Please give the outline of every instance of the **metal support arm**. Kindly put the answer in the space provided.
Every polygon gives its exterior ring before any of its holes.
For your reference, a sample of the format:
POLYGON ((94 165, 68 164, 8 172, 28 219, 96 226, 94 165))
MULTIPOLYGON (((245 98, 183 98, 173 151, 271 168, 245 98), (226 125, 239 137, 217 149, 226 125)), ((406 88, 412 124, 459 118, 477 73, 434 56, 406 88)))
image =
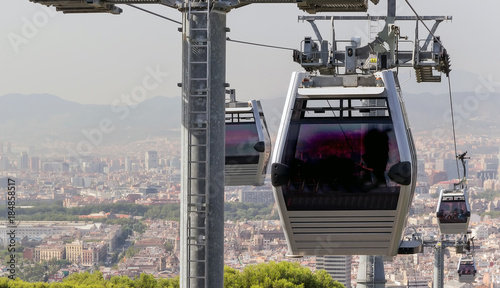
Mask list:
POLYGON ((122 9, 116 6, 115 4, 161 4, 173 8, 178 8, 175 0, 28 0, 32 2, 48 6, 54 6, 56 10, 65 13, 108 13, 117 15, 122 13, 122 9))

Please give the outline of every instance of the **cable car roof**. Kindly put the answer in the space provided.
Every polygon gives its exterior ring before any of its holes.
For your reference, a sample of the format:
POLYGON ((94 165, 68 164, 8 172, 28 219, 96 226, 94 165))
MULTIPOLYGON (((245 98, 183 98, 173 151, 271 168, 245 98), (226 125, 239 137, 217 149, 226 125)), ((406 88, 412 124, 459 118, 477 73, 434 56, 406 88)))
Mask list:
POLYGON ((254 109, 250 106, 246 106, 248 107, 226 107, 226 114, 229 113, 247 112, 249 112, 253 110, 254 109))
POLYGON ((464 191, 460 190, 443 190, 443 196, 451 196, 460 195, 464 195, 464 191))
POLYGON ((362 87, 364 86, 356 87, 347 87, 340 86, 336 87, 330 87, 308 88, 298 88, 297 95, 306 96, 325 96, 329 95, 336 96, 345 96, 362 95, 368 97, 376 97, 380 95, 385 91, 385 87, 362 87))

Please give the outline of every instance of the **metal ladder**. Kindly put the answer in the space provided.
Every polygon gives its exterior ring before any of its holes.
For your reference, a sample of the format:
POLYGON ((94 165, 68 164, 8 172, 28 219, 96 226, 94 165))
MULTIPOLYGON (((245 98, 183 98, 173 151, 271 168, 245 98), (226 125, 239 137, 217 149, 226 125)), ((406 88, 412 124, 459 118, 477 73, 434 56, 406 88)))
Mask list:
POLYGON ((209 203, 209 167, 210 133, 209 129, 210 109, 210 25, 210 2, 188 0, 189 9, 187 17, 189 25, 187 57, 188 64, 187 73, 189 107, 188 148, 188 168, 187 194, 187 253, 188 257, 187 268, 188 287, 207 287, 208 259, 208 248, 207 236, 209 231, 207 223, 209 203))

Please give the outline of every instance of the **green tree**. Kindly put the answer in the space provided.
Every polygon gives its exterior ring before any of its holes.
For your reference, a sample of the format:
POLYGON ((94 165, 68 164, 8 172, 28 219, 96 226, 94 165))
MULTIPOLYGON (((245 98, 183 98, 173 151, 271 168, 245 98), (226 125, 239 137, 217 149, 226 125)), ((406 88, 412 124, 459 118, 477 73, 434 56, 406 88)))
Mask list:
POLYGON ((159 287, 172 288, 179 288, 180 286, 179 276, 174 278, 168 279, 158 279, 159 287))
POLYGON ((267 264, 261 264, 248 266, 241 272, 228 267, 225 268, 224 277, 224 288, 253 288, 257 287, 268 288, 285 287, 318 288, 342 288, 343 285, 333 280, 330 275, 323 270, 314 273, 305 267, 301 267, 298 263, 282 262, 279 263, 271 262, 267 264))
POLYGON ((89 288, 106 287, 106 281, 100 271, 96 271, 93 273, 86 272, 82 273, 75 273, 70 275, 66 278, 63 280, 63 284, 73 285, 76 287, 80 287, 80 286, 89 288))
POLYGON ((149 275, 142 273, 139 278, 138 277, 135 281, 135 285, 133 286, 140 288, 150 288, 159 287, 156 279, 151 275, 149 275))
POLYGON ((270 220, 278 219, 277 213, 272 215, 273 204, 269 205, 260 203, 248 203, 230 202, 224 204, 225 216, 225 220, 230 220, 234 221, 239 220, 259 220, 263 219, 270 220))
POLYGON ((138 222, 132 225, 132 230, 140 234, 141 234, 145 232, 147 228, 147 225, 143 224, 142 222, 138 222))
POLYGON ((487 212, 481 213, 481 216, 489 215, 490 217, 494 219, 496 218, 500 218, 500 211, 489 211, 491 212, 487 212))
POLYGON ((140 248, 139 248, 132 246, 128 248, 125 253, 125 257, 127 258, 131 258, 140 251, 140 248))
POLYGON ((495 198, 500 197, 500 191, 496 191, 489 189, 488 189, 483 192, 476 193, 474 199, 484 199, 488 201, 493 201, 495 198))
MULTIPOLYGON (((248 266, 241 272, 226 266, 224 269, 224 288, 343 288, 343 285, 333 280, 329 274, 324 270, 320 270, 314 273, 307 268, 301 267, 298 263, 280 262, 281 263, 269 262, 271 263, 248 266)), ((155 279, 152 275, 142 274, 137 279, 133 280, 126 276, 118 276, 112 277, 108 280, 105 280, 101 272, 97 271, 93 273, 84 272, 72 274, 65 278, 62 283, 43 283, 39 282, 29 283, 20 279, 10 280, 6 277, 0 279, 0 288, 10 288, 14 287, 31 288, 71 288, 75 287, 82 288, 153 288, 159 287, 166 288, 180 288, 179 277, 168 279, 155 279)))

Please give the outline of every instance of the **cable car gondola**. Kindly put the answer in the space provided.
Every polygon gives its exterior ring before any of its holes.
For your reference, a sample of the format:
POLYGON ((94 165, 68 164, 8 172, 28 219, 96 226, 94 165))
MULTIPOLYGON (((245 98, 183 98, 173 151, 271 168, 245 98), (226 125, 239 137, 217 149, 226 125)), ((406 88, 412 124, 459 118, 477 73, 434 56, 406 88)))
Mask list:
POLYGON ((436 215, 438 219, 439 228, 442 234, 463 234, 467 233, 470 219, 470 208, 464 191, 459 189, 452 190, 441 190, 439 201, 437 208, 436 215))
POLYGON ((475 276, 477 272, 473 256, 468 255, 462 256, 459 262, 459 266, 457 272, 459 276, 459 282, 464 283, 471 283, 475 281, 475 276))
POLYGON ((293 74, 272 158, 271 175, 273 190, 286 236, 290 256, 309 255, 396 255, 398 250, 414 191, 416 176, 416 153, 398 83, 392 71, 383 71, 371 75, 315 76, 306 72, 297 72, 293 74))
POLYGON ((470 209, 466 194, 467 188, 466 184, 467 180, 466 172, 467 172, 465 160, 470 158, 465 156, 467 152, 456 156, 461 162, 463 167, 464 175, 462 179, 459 183, 454 184, 454 190, 441 190, 439 200, 437 207, 436 215, 438 219, 439 228, 442 234, 467 234, 470 217, 470 209))
POLYGON ((234 99, 226 104, 225 121, 226 132, 225 139, 225 186, 252 185, 259 186, 264 184, 267 165, 270 155, 270 138, 260 101, 254 100, 246 102, 236 102, 234 99))

